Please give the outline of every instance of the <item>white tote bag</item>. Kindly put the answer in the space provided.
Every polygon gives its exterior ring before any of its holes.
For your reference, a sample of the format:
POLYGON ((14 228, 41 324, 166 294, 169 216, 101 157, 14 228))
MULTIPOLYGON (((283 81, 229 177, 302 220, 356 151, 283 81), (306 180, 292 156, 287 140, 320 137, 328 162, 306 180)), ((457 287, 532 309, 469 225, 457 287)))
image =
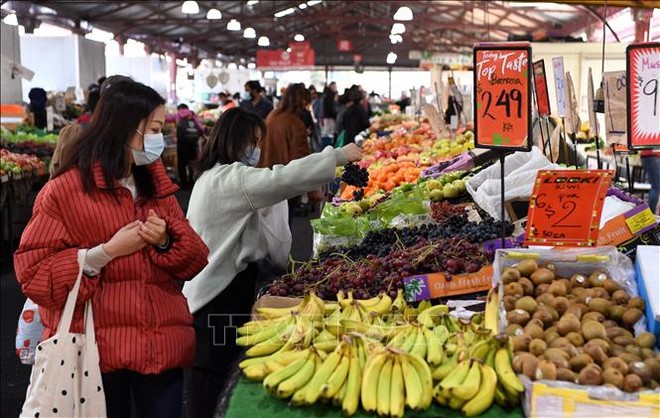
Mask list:
POLYGON ((95 335, 91 300, 85 304, 85 334, 72 333, 70 329, 82 276, 82 266, 84 262, 85 250, 79 250, 78 255, 80 270, 75 284, 68 296, 63 313, 55 335, 39 343, 24 404, 20 416, 22 418, 43 417, 91 418, 106 417, 105 399, 99 363, 99 355, 95 335))

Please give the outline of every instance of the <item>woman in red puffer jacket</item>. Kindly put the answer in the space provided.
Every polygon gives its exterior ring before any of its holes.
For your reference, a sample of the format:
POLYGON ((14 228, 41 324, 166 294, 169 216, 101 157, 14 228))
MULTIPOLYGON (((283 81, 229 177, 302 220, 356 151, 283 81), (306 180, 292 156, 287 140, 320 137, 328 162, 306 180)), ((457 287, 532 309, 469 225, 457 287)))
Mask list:
POLYGON ((111 86, 101 99, 89 125, 53 177, 39 194, 34 206, 33 216, 25 230, 14 259, 17 277, 24 293, 40 306, 40 313, 46 328, 45 338, 52 336, 57 328, 67 295, 75 281, 79 270, 77 255, 78 249, 87 249, 73 330, 82 333, 82 306, 88 299, 92 301, 108 417, 131 417, 132 397, 140 417, 181 417, 182 368, 191 365, 195 350, 195 334, 190 313, 177 281, 190 280, 207 265, 208 248, 189 225, 174 195, 177 188, 168 177, 159 157, 164 147, 161 129, 165 120, 164 99, 151 88, 131 80, 122 80, 111 86))

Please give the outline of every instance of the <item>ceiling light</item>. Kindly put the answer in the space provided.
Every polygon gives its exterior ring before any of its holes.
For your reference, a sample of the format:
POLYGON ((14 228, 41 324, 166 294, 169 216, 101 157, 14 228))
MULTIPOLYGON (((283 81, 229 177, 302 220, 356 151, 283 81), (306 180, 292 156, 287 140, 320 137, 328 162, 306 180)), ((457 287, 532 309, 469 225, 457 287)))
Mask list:
POLYGON ((227 68, 230 70, 234 70, 238 68, 236 63, 234 62, 232 62, 228 64, 227 68))
POLYGON ((250 6, 257 5, 255 4, 259 3, 259 0, 249 0, 248 2, 247 0, 247 5, 250 6))
POLYGON ((248 63, 247 66, 248 69, 254 69, 256 68, 256 64, 252 62, 250 63, 248 63))
POLYGON ((258 40, 258 46, 265 47, 266 47, 270 46, 270 42, 268 37, 264 36, 261 36, 258 40))
POLYGON ((199 7, 196 1, 192 0, 187 0, 189 1, 184 1, 181 8, 181 12, 185 14, 195 14, 199 13, 199 7))
POLYGON ((306 3, 300 3, 298 7, 302 10, 306 9, 308 7, 306 3))
POLYGON ((394 23, 391 30, 391 34, 396 35, 404 34, 406 29, 404 24, 402 23, 394 23))
POLYGON ((294 36, 294 40, 297 42, 302 42, 306 39, 305 38, 302 34, 299 33, 294 36))
POLYGON ((291 53, 292 50, 289 46, 286 50, 287 53, 291 53))
POLYGON ((250 27, 249 27, 245 29, 243 33, 243 37, 247 39, 252 39, 256 38, 256 33, 254 29, 250 27))
POLYGON ((403 39, 401 35, 397 34, 395 35, 390 35, 390 39, 392 44, 402 43, 403 41, 403 39))
POLYGON ((241 30, 241 26, 240 22, 235 19, 231 19, 228 23, 227 26, 227 30, 230 31, 239 31, 241 30))
POLYGON ((286 16, 291 14, 295 12, 295 8, 291 7, 291 8, 286 9, 278 12, 274 14, 274 17, 278 18, 286 16))
POLYGON ((221 13, 218 9, 213 8, 208 10, 206 17, 209 20, 218 20, 222 18, 222 14, 221 13))
POLYGON ((393 52, 389 52, 386 59, 387 64, 389 64, 391 65, 395 63, 397 59, 397 54, 393 52))
POLYGON ((11 26, 18 26, 18 22, 16 14, 8 14, 3 20, 4 23, 11 26))
POLYGON ((400 7, 394 15, 393 18, 398 21, 409 21, 413 20, 413 13, 411 9, 409 7, 403 6, 404 7, 400 7))
POLYGON ((322 0, 311 0, 307 2, 307 5, 311 7, 312 6, 313 6, 322 2, 322 0))

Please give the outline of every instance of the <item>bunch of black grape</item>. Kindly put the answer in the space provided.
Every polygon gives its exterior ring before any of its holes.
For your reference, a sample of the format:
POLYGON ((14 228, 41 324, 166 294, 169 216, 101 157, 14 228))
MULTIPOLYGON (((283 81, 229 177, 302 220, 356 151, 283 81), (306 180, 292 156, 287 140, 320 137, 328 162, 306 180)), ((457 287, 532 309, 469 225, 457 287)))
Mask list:
POLYGON ((360 168, 357 164, 353 163, 347 163, 344 167, 344 171, 340 179, 347 184, 361 188, 366 187, 369 181, 369 175, 368 171, 364 168, 360 168))
POLYGON ((353 200, 355 201, 359 201, 363 199, 364 195, 364 190, 363 188, 359 188, 353 192, 353 200))

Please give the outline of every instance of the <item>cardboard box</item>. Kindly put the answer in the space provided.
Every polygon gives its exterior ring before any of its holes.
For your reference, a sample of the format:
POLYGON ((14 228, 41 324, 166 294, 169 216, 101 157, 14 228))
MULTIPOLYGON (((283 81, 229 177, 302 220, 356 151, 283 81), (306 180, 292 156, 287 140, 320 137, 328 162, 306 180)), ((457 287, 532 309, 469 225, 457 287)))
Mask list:
POLYGON ((615 195, 619 198, 626 201, 637 203, 636 207, 627 212, 616 217, 608 221, 600 231, 598 239, 597 246, 608 246, 612 245, 616 246, 629 241, 654 228, 657 224, 656 220, 647 204, 639 200, 620 191, 613 191, 611 188, 607 195, 615 195))

